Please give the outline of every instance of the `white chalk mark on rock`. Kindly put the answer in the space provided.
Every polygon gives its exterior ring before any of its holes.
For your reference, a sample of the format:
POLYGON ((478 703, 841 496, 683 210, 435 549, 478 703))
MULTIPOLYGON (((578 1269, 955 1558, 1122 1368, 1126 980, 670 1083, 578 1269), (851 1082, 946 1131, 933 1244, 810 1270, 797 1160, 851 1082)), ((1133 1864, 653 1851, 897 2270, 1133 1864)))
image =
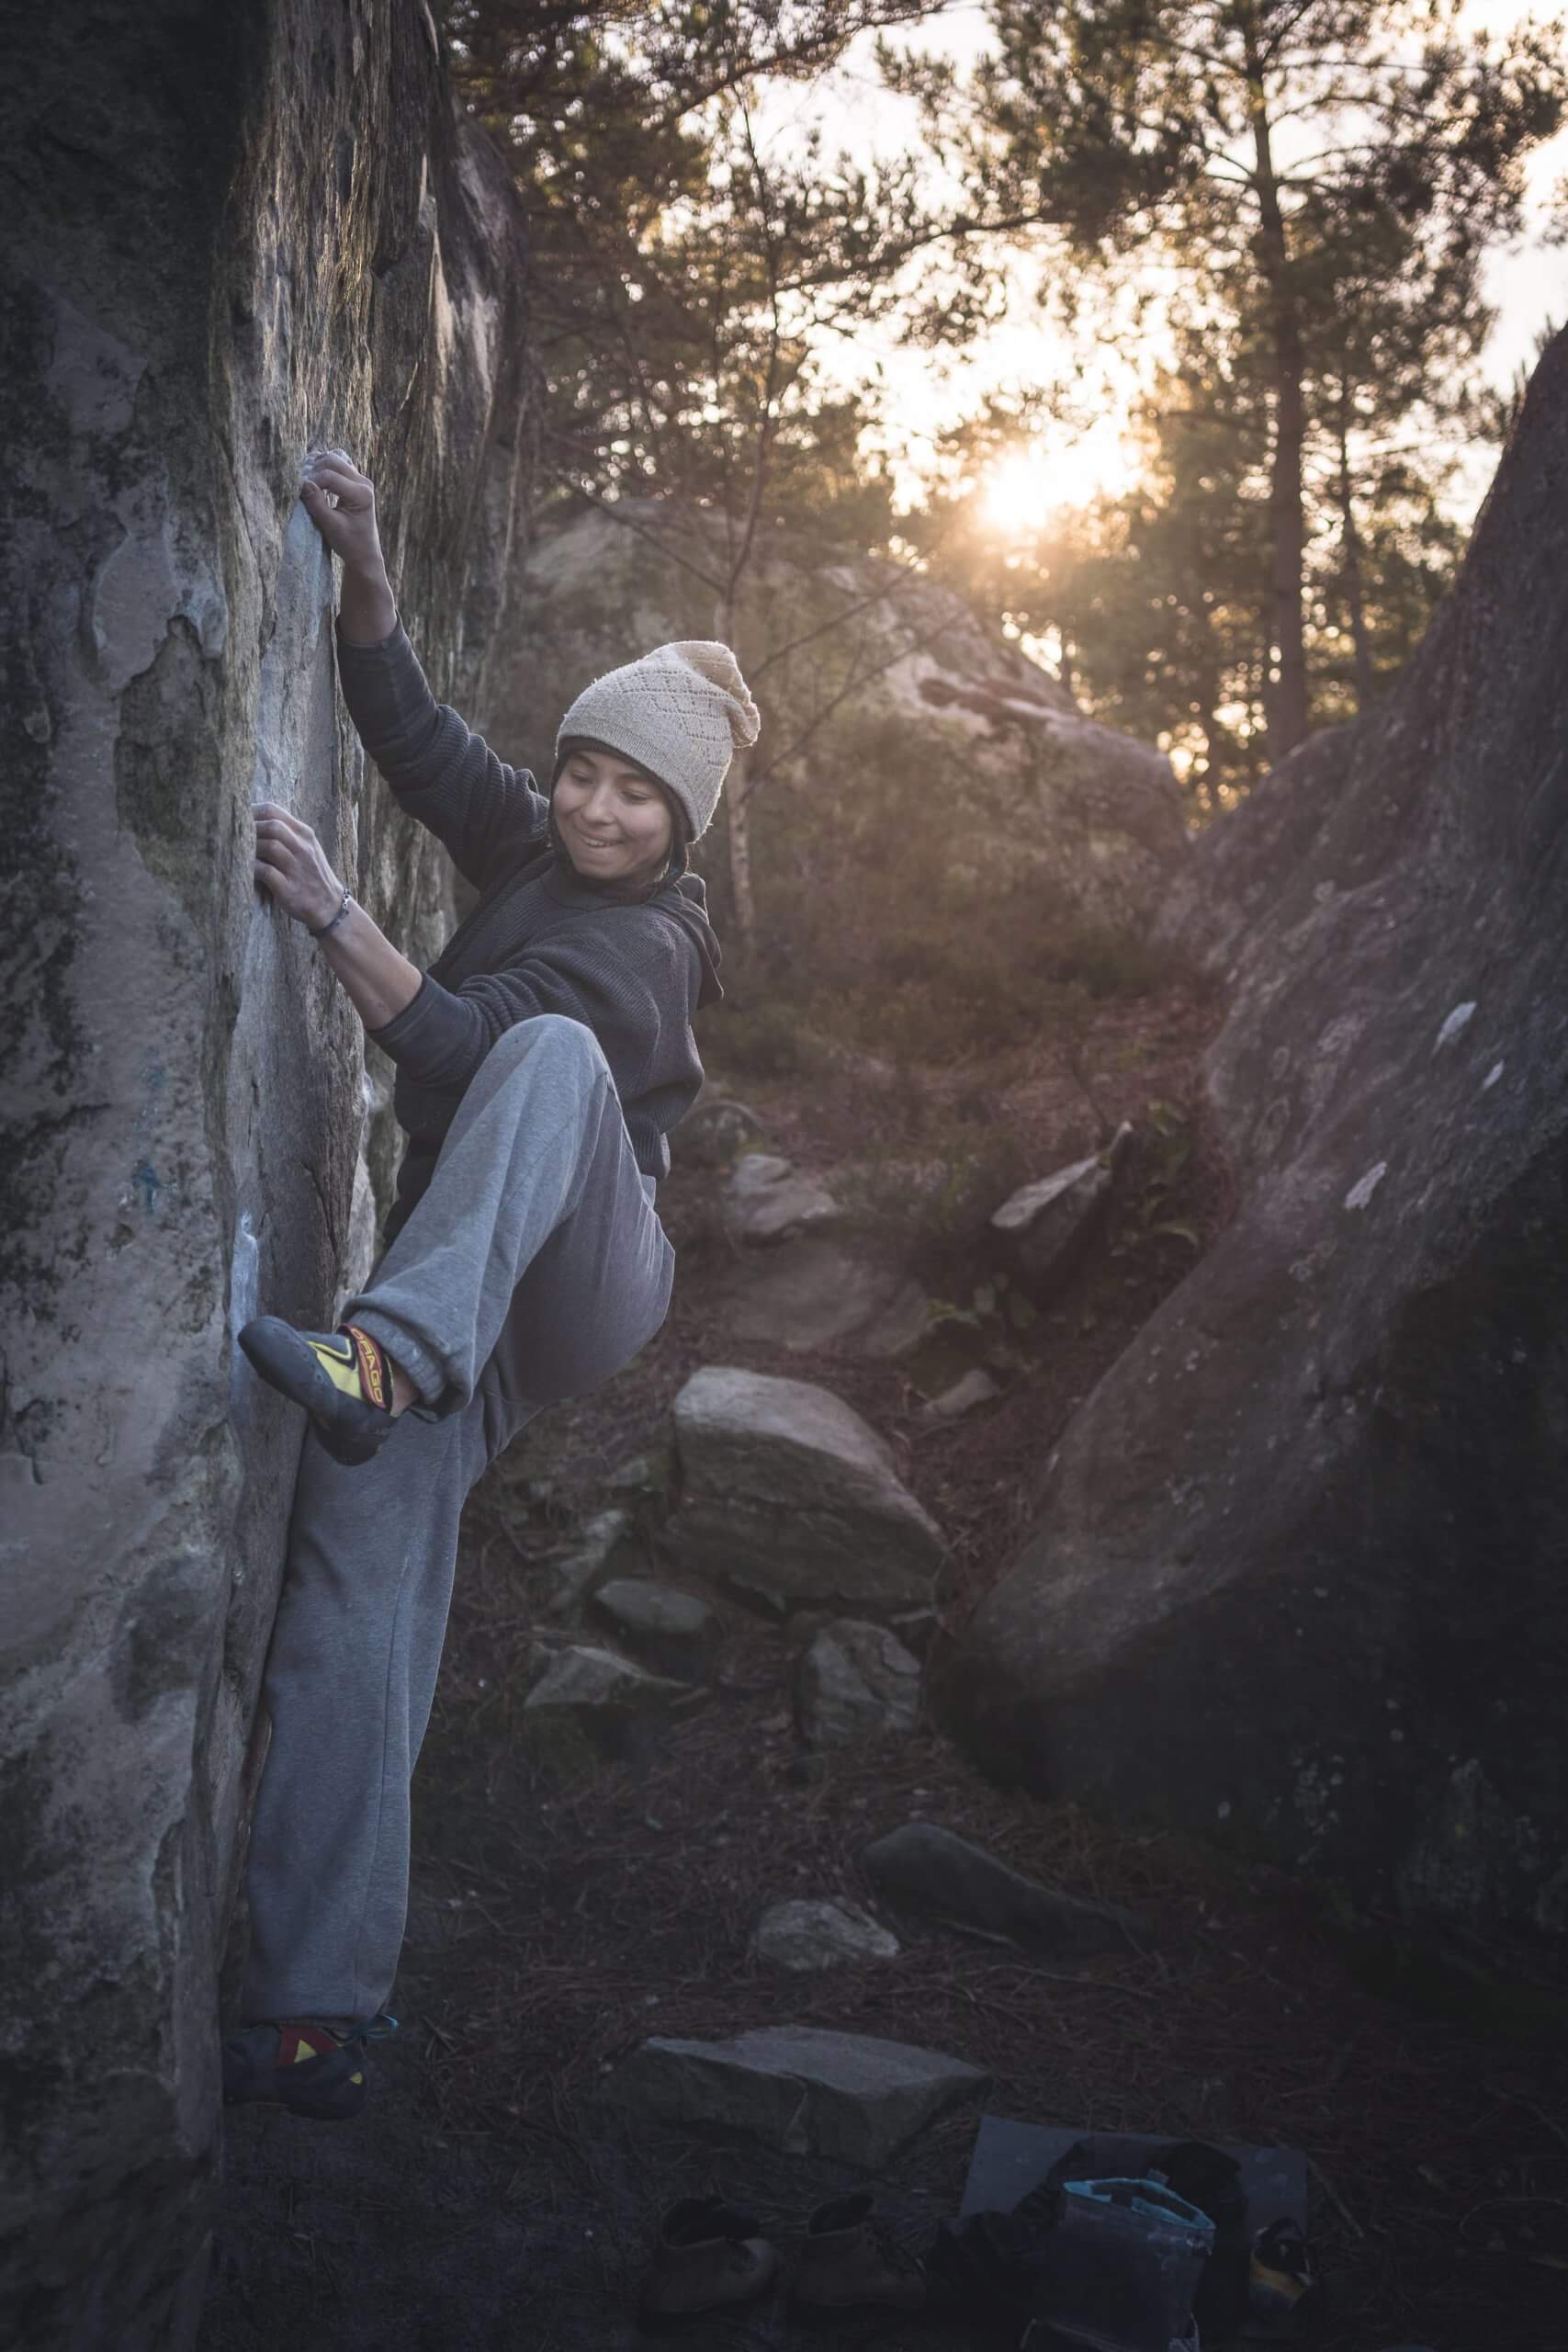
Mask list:
POLYGON ((1476 1012, 1476 1002, 1472 1001, 1457 1005, 1442 1023, 1434 1043, 1433 1052, 1438 1051, 1454 1042, 1462 1034, 1476 1012))
POLYGON ((1360 1209, 1368 1205, 1387 1170, 1387 1162, 1377 1162, 1353 1185, 1345 1197, 1344 1205, 1347 1210, 1360 1209))

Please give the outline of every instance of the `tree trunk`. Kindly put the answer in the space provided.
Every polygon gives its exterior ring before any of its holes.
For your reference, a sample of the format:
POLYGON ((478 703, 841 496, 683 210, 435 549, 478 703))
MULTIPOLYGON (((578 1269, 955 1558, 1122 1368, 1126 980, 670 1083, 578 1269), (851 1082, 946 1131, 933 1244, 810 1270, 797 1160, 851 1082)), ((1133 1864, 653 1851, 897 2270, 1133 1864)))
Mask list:
POLYGON ((1339 493, 1345 589, 1353 639, 1355 685, 1358 714, 1367 709, 1373 694, 1373 679, 1364 606, 1359 536, 1354 514, 1348 443, 1348 389, 1343 385, 1338 421, 1339 493))
POLYGON ((1309 729, 1303 591, 1304 528, 1302 471, 1304 436, 1303 366, 1301 334, 1271 145, 1266 91, 1254 24, 1244 28, 1259 208, 1259 259, 1269 298, 1274 391, 1274 442, 1270 478, 1271 569, 1269 626, 1271 643, 1271 672, 1266 701, 1270 761, 1277 763, 1303 740, 1309 729))
MULTIPOLYGON (((727 859, 732 916, 740 957, 749 962, 755 949, 756 920, 752 878, 748 787, 749 756, 745 750, 736 747, 726 779, 722 804, 726 812, 727 859)), ((750 529, 740 561, 732 565, 726 593, 716 602, 713 631, 717 641, 735 649, 737 607, 740 574, 750 555, 750 529)), ((753 482, 752 512, 750 521, 753 527, 762 468, 760 458, 753 482)))
POLYGON ((737 749, 725 784, 724 801, 727 812, 728 866, 734 922, 741 958, 749 961, 756 944, 756 918, 752 882, 749 807, 747 787, 749 753, 737 749))

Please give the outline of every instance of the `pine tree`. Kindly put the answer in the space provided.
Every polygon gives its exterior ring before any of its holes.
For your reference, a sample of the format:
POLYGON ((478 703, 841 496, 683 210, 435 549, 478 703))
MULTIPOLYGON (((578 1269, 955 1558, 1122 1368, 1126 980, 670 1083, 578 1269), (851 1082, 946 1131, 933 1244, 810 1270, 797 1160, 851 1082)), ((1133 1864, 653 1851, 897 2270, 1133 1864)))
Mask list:
MULTIPOLYGON (((1129 282, 1156 258, 1183 277, 1193 314, 1209 316, 1235 348, 1252 343, 1265 375, 1268 403, 1268 738, 1276 759, 1300 741, 1309 726, 1309 447, 1315 423, 1338 401, 1349 476, 1374 339, 1337 330, 1386 313, 1393 266, 1408 268, 1427 288, 1472 288, 1480 254, 1520 224, 1524 159, 1560 125, 1568 94, 1560 28, 1522 28, 1498 51, 1458 33, 1456 0, 988 0, 997 49, 966 79, 931 59, 884 59, 890 79, 922 100, 931 133, 968 184, 953 236, 970 241, 972 271, 987 266, 978 236, 1047 228, 1063 250, 1129 282), (1368 248, 1382 249, 1376 300, 1361 301, 1360 262, 1368 248)), ((1456 329, 1450 303, 1407 305, 1403 337, 1406 371, 1437 372, 1456 329)), ((1352 626, 1361 555, 1351 476, 1342 592, 1352 626)), ((1359 675, 1370 676, 1363 614, 1359 675)))

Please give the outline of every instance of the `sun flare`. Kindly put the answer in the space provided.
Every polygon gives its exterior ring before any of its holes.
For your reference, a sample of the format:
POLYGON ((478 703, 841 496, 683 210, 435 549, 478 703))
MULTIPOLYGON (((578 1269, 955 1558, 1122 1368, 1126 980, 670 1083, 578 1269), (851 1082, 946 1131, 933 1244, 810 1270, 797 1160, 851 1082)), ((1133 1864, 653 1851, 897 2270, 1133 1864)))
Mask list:
POLYGON ((982 509, 987 521, 994 529, 1010 536, 1020 536, 1041 529, 1055 510, 1070 500, 1072 492, 1065 478, 1061 461, 1036 448, 1019 449, 998 459, 987 471, 982 487, 982 509))

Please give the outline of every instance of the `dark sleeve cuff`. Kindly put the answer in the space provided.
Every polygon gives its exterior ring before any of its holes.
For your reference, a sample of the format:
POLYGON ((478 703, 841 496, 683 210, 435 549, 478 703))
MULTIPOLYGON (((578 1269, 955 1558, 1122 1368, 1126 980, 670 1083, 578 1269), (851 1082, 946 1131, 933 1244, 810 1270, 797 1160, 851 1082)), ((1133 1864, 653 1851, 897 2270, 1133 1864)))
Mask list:
POLYGON ((370 642, 348 639, 343 633, 341 618, 335 622, 336 642, 340 655, 352 659, 358 656, 384 654, 397 647, 399 639, 406 639, 406 634, 400 617, 391 632, 382 639, 370 642))
POLYGON ((424 974, 413 1000, 386 1024, 367 1031, 374 1043, 416 1082, 430 1085, 464 1084, 482 1057, 484 1046, 483 1024, 476 1008, 424 974))

